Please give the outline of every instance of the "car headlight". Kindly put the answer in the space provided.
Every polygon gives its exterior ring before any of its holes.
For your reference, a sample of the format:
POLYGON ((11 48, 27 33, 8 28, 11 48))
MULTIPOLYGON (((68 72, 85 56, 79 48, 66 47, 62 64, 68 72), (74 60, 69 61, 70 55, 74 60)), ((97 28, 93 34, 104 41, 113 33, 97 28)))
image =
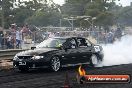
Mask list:
POLYGON ((43 56, 34 56, 30 59, 37 60, 45 57, 43 56))
POLYGON ((13 60, 18 60, 19 59, 18 56, 14 56, 13 60))

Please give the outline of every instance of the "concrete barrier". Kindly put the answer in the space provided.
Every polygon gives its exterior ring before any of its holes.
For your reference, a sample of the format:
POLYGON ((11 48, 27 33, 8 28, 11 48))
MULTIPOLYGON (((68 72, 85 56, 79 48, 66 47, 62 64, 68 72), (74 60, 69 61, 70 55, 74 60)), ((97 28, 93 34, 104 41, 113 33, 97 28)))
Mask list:
POLYGON ((15 54, 17 54, 17 53, 25 50, 27 49, 8 49, 6 50, 0 50, 0 60, 12 60, 15 54))
POLYGON ((0 50, 0 70, 8 70, 12 68, 13 68, 13 61, 12 63, 13 58, 15 55, 16 54, 19 52, 24 51, 24 49, 10 49, 6 50, 0 50))
POLYGON ((12 49, 0 50, 0 60, 8 60, 8 59, 12 60, 15 54, 22 51, 31 49, 31 47, 35 46, 39 43, 34 43, 36 44, 22 44, 21 48, 23 49, 12 49))

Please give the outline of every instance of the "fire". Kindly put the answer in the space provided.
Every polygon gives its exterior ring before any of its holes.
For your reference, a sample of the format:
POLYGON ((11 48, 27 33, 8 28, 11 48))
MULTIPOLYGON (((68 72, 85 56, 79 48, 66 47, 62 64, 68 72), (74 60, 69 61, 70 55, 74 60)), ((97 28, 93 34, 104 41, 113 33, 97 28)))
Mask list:
POLYGON ((80 76, 84 76, 86 73, 86 71, 81 67, 83 66, 79 66, 79 67, 78 71, 80 76))

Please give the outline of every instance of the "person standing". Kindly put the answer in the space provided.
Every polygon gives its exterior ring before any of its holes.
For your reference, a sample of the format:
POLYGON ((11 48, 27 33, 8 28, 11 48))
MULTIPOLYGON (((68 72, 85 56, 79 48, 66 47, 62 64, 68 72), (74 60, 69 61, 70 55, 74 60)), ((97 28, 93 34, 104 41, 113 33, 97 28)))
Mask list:
POLYGON ((5 32, 2 38, 1 45, 2 49, 6 49, 7 47, 7 34, 5 32))
POLYGON ((114 39, 114 33, 113 35, 112 31, 110 31, 107 36, 107 43, 113 43, 114 39))
POLYGON ((3 32, 2 28, 0 28, 0 49, 2 48, 1 41, 2 43, 3 32))
POLYGON ((24 41, 24 43, 27 43, 28 42, 27 39, 30 39, 31 35, 31 32, 27 24, 23 26, 22 31, 22 38, 24 41))
POLYGON ((7 49, 12 49, 13 47, 12 41, 12 37, 11 34, 8 34, 7 37, 7 49))
POLYGON ((117 28, 117 29, 114 34, 114 37, 115 39, 119 39, 120 40, 122 36, 122 32, 121 28, 117 28))
POLYGON ((16 32, 16 48, 20 48, 21 46, 22 34, 19 28, 16 32))
POLYGON ((16 48, 16 24, 14 23, 15 24, 11 24, 11 28, 10 28, 12 40, 13 46, 13 48, 16 48))

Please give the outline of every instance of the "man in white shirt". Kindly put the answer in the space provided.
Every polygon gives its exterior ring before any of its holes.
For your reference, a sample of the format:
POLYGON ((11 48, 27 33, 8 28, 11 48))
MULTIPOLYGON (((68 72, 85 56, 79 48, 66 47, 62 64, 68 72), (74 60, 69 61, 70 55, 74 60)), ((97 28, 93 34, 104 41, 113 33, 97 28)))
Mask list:
POLYGON ((16 32, 16 48, 20 48, 22 36, 22 33, 21 33, 19 28, 16 32))

